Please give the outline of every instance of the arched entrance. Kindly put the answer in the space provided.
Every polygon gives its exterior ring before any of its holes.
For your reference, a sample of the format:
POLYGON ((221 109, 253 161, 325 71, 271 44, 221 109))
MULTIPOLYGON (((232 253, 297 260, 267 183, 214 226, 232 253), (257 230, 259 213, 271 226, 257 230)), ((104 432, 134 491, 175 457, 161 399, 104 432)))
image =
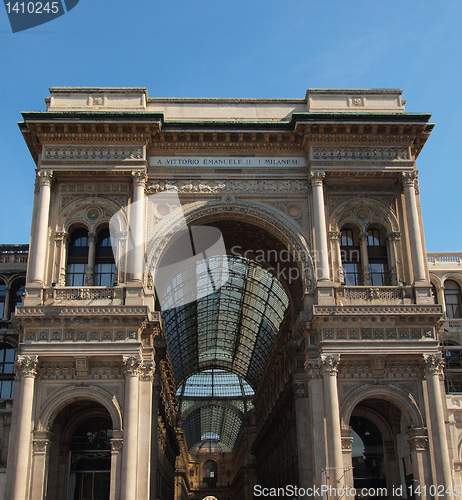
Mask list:
POLYGON ((114 436, 114 426, 110 415, 107 409, 97 402, 85 400, 81 400, 69 404, 60 410, 54 419, 51 429, 53 437, 49 455, 47 499, 52 500, 109 500, 110 496, 112 454, 111 449, 111 441, 114 436))
POLYGON ((101 416, 94 416, 86 419, 76 426, 69 443, 70 461, 69 489, 68 496, 69 500, 109 500, 110 484, 111 454, 112 423, 109 418, 101 416))

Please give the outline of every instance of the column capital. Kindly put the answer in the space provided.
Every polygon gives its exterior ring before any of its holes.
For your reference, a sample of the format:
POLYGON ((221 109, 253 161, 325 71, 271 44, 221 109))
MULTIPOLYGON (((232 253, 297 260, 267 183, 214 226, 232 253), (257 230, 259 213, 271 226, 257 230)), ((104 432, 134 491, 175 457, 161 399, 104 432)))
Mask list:
POLYGON ((321 171, 312 171, 310 175, 310 181, 312 186, 322 186, 324 178, 325 178, 325 172, 321 171))
POLYGON ((36 176, 37 184, 40 186, 46 186, 50 187, 51 185, 52 180, 53 176, 53 171, 48 169, 42 169, 37 172, 36 176))
POLYGON ((444 366, 444 361, 442 356, 439 352, 438 354, 429 354, 431 355, 422 354, 423 358, 424 366, 426 374, 431 374, 442 375, 444 366))
POLYGON ((339 240, 341 235, 341 231, 336 230, 334 231, 329 231, 329 239, 332 241, 337 241, 339 240))
POLYGON ((411 452, 414 451, 424 451, 427 449, 428 441, 427 428, 421 428, 411 427, 405 432, 409 435, 408 443, 410 447, 411 452))
POLYGON ((340 354, 332 355, 328 355, 321 355, 319 358, 319 362, 320 370, 323 375, 336 375, 338 371, 338 366, 340 362, 340 354))
POLYGON ((322 378, 322 374, 320 368, 319 359, 314 359, 316 360, 310 360, 305 363, 305 370, 309 379, 318 379, 322 378))
POLYGON ((353 437, 342 437, 341 439, 342 447, 342 451, 352 451, 353 437))
POLYGON ((155 370, 155 362, 146 362, 142 361, 139 367, 139 372, 140 380, 147 381, 153 381, 155 370))
POLYGON ((37 374, 38 358, 37 356, 24 356, 20 355, 15 362, 14 366, 16 379, 19 380, 24 377, 30 377, 34 378, 37 374))
POLYGON ((123 449, 123 439, 119 438, 112 438, 111 440, 110 438, 111 449, 111 453, 114 454, 118 454, 122 453, 123 449))
POLYGON ((144 169, 142 170, 133 170, 131 173, 135 185, 139 185, 144 187, 148 179, 145 171, 144 169))
POLYGON ((403 172, 402 175, 402 182, 404 187, 414 187, 416 182, 418 178, 418 172, 416 171, 413 171, 409 172, 403 172))
POLYGON ((400 241, 401 239, 401 232, 397 231, 392 231, 387 234, 388 241, 400 241))
POLYGON ((133 356, 124 356, 123 359, 123 363, 126 377, 127 376, 139 376, 140 374, 140 366, 141 362, 140 358, 133 356))
POLYGON ((52 436, 51 432, 45 431, 35 431, 33 441, 33 451, 34 455, 46 455, 49 450, 51 444, 51 436, 52 436))
POLYGON ((308 398, 308 386, 307 381, 304 377, 303 379, 294 380, 293 385, 294 395, 295 399, 302 398, 308 398))

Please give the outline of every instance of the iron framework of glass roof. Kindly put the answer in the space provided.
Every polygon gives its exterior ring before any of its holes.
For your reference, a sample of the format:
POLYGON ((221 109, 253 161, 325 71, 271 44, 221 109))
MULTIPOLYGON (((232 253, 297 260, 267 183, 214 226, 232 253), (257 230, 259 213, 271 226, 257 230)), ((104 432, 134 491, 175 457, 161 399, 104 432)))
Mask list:
MULTIPOLYGON (((206 450, 232 451, 241 428, 244 414, 252 408, 251 399, 258 385, 288 304, 288 297, 279 281, 266 269, 254 262, 239 256, 227 256, 229 279, 221 288, 205 295, 200 288, 202 283, 209 285, 210 267, 222 262, 223 257, 216 256, 198 263, 196 284, 199 298, 196 302, 164 311, 163 320, 175 379, 178 387, 179 411, 183 417, 183 425, 189 449, 202 453, 206 450)), ((169 294, 173 303, 182 292, 182 288, 191 286, 190 272, 185 277, 179 275, 173 280, 164 297, 168 300, 169 294)))

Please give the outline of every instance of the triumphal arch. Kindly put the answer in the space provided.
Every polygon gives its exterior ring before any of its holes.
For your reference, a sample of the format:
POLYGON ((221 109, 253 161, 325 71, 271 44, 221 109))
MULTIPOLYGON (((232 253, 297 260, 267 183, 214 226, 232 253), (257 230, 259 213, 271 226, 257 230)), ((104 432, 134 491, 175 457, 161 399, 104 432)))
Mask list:
MULTIPOLYGON (((251 499, 272 488, 308 489, 328 487, 328 498, 354 498, 351 488, 384 488, 388 498, 433 496, 429 488, 443 485, 441 496, 448 499, 459 477, 453 466, 458 459, 447 433, 447 409, 438 336, 444 317, 429 276, 420 206, 416 161, 433 128, 428 114, 406 112, 400 90, 311 89, 301 99, 211 99, 149 98, 145 88, 59 88, 51 88, 44 112, 24 112, 20 128, 36 165, 36 182, 27 277, 22 305, 17 305, 14 320, 18 336, 14 394, 4 499, 93 500, 251 499), (216 235, 223 251, 210 253, 205 233, 216 235), (217 284, 215 271, 224 265, 227 278, 217 284), (193 264, 185 270, 181 263, 189 258, 193 264)), ((307 496, 287 490, 287 498, 307 496)))

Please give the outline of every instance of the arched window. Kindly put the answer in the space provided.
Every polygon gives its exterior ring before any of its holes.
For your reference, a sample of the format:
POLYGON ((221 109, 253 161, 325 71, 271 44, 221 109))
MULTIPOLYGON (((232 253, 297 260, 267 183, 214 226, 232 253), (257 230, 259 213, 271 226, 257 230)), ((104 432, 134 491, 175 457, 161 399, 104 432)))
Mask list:
POLYGON ((371 281, 373 286, 383 286, 389 284, 388 261, 386 242, 382 231, 376 228, 370 228, 367 232, 367 248, 371 281))
POLYGON ((436 287, 434 283, 432 283, 431 286, 431 292, 434 304, 438 304, 438 296, 436 287))
POLYGON ((340 245, 342 266, 344 275, 344 284, 348 286, 356 286, 360 285, 360 249, 357 232, 350 228, 345 228, 341 230, 340 241, 340 245))
POLYGON ((96 244, 95 259, 95 265, 94 284, 97 286, 113 286, 115 265, 112 249, 112 244, 109 231, 108 229, 103 229, 98 235, 96 244))
POLYGON ((84 286, 87 268, 89 248, 89 240, 88 231, 84 229, 78 229, 72 232, 68 248, 68 253, 66 275, 66 286, 84 286))
POLYGON ((13 398, 14 382, 14 364, 16 357, 16 353, 14 348, 6 344, 2 344, 4 345, 0 345, 0 399, 13 398))
POLYGON ((461 290, 459 284, 452 280, 446 280, 444 284, 444 294, 446 309, 446 314, 447 318, 452 319, 457 318, 461 318, 462 305, 461 300, 461 290))
POLYGON ((0 319, 6 319, 7 314, 6 313, 5 309, 6 293, 6 285, 4 282, 0 281, 0 319))
POLYGON ((206 488, 216 488, 218 479, 218 468, 217 463, 213 460, 208 459, 203 466, 203 480, 206 488))
POLYGON ((14 313, 15 309, 17 305, 21 305, 23 296, 25 292, 25 283, 23 280, 19 280, 14 282, 10 290, 10 306, 9 304, 10 312, 10 318, 12 313, 14 313))

